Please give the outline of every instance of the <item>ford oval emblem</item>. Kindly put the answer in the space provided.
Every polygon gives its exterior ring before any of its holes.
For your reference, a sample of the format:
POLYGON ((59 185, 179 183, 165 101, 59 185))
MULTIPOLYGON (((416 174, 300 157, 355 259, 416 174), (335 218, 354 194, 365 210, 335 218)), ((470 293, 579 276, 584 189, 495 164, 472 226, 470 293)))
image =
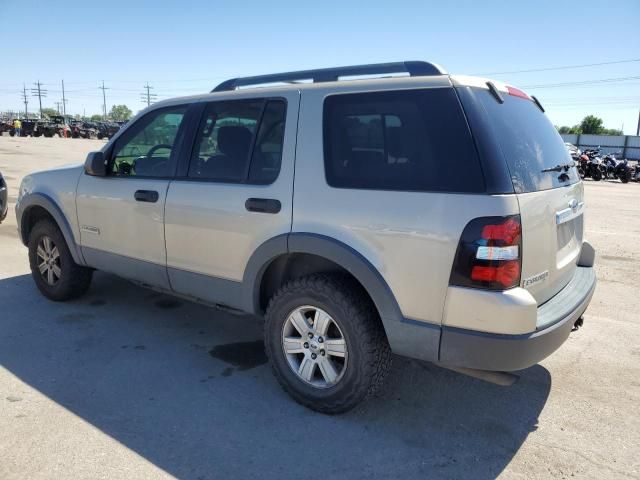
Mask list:
POLYGON ((576 211, 578 206, 578 201, 574 198, 568 202, 569 207, 574 211, 576 211))

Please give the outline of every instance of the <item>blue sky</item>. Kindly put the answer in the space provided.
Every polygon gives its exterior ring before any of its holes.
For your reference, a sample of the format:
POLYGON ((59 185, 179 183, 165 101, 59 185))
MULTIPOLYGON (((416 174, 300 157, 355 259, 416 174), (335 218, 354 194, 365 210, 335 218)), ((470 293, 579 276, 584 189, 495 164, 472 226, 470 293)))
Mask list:
MULTIPOLYGON (((263 1, 79 1, 0 1, 0 31, 4 42, 0 60, 0 111, 24 109, 20 95, 23 82, 30 88, 39 79, 49 92, 43 106, 54 107, 61 97, 60 80, 65 79, 69 113, 99 113, 103 107, 99 81, 105 80, 108 105, 126 103, 135 112, 144 106, 139 97, 147 80, 159 98, 205 92, 224 79, 237 76, 320 67, 402 60, 431 60, 443 65, 450 73, 483 74, 523 87, 541 100, 554 123, 572 125, 591 112, 603 118, 608 128, 624 127, 625 133, 635 133, 640 103, 640 1, 463 1, 448 2, 406 1, 325 1, 321 2, 263 1), (605 65, 519 73, 495 73, 620 61, 637 60, 605 65)), ((29 97, 29 110, 37 109, 37 98, 29 97)))

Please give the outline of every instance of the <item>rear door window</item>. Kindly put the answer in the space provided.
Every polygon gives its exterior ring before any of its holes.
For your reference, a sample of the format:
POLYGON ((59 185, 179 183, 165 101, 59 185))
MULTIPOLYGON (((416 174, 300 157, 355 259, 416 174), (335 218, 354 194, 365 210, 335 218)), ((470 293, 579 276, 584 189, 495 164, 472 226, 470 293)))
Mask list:
POLYGON ((268 184, 273 183, 279 174, 283 147, 286 106, 283 100, 272 100, 256 99, 254 100, 224 101, 212 103, 207 106, 199 130, 188 174, 189 178, 204 179, 222 182, 235 183, 268 184))
POLYGON ((561 137, 546 115, 530 100, 503 93, 504 103, 500 103, 486 90, 482 90, 477 93, 488 115, 488 121, 491 126, 507 164, 516 193, 523 193, 544 190, 568 185, 580 181, 576 168, 571 168, 566 172, 542 171, 559 165, 574 164, 561 137), (567 178, 560 180, 561 173, 565 173, 567 178))
POLYGON ((326 179, 330 187, 409 191, 483 192, 485 188, 478 156, 460 104, 453 88, 430 89, 333 95, 325 99, 324 120, 324 146, 326 179))

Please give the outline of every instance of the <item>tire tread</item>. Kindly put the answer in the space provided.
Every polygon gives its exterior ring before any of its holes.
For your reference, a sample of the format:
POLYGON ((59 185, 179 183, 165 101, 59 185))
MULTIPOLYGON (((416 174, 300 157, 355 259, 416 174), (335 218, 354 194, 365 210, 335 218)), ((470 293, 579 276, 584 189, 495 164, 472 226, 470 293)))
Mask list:
POLYGON ((382 324, 374 305, 361 287, 348 277, 338 274, 315 274, 295 279, 282 286, 272 297, 267 308, 265 323, 265 339, 266 351, 276 378, 284 390, 300 404, 317 411, 330 414, 340 413, 350 410, 362 401, 376 393, 381 388, 392 361, 392 356, 382 324), (273 316, 278 305, 287 298, 307 296, 311 292, 319 293, 331 298, 337 307, 346 313, 359 344, 364 361, 354 362, 358 371, 348 392, 333 399, 312 399, 291 387, 274 362, 267 338, 268 330, 276 320, 273 316))

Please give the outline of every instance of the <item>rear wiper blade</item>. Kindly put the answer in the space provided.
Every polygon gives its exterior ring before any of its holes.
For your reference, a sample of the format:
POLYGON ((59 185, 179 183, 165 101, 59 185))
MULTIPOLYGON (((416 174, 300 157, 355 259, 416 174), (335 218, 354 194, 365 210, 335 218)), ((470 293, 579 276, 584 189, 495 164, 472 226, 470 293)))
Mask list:
POLYGON ((540 172, 560 172, 564 170, 566 173, 571 167, 575 167, 575 162, 571 163, 569 163, 555 166, 550 168, 544 169, 540 172))

